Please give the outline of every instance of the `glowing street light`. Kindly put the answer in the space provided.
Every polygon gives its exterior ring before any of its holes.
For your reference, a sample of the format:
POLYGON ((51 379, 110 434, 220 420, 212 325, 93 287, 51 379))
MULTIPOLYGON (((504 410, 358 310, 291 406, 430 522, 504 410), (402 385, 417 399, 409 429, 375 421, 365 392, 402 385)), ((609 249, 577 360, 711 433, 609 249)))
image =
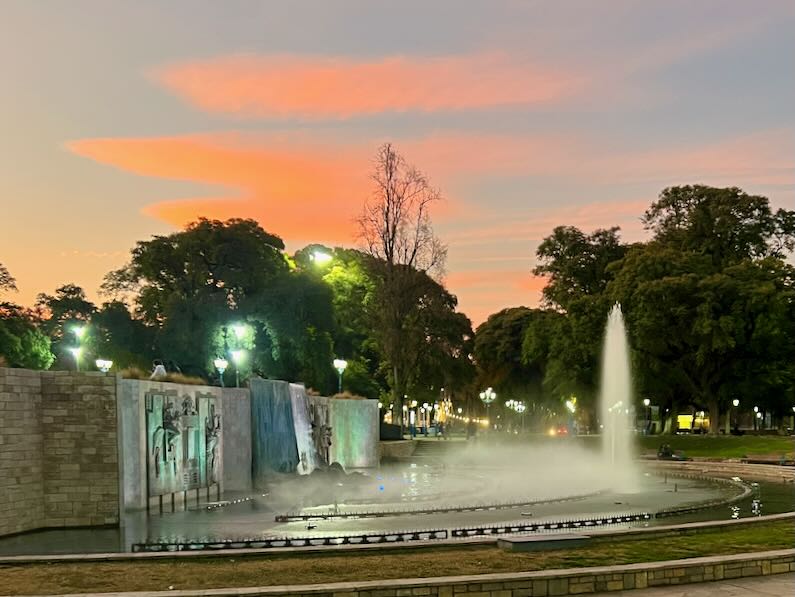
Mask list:
POLYGON ((646 414, 645 433, 649 433, 651 422, 651 417, 650 398, 644 398, 643 403, 646 408, 646 414))
POLYGON ((86 330, 86 326, 82 325, 76 325, 72 327, 72 331, 78 341, 78 342, 82 340, 84 335, 85 335, 86 330))
POLYGON ((319 265, 324 265, 328 263, 333 259, 332 255, 323 251, 317 250, 310 255, 310 260, 319 265))
POLYGON ((245 359, 246 351, 241 349, 233 350, 230 353, 232 360, 235 365, 236 387, 240 387, 239 384, 239 376, 240 366, 245 359))
POLYGON ((113 365, 113 361, 104 359, 96 359, 95 364, 101 372, 106 373, 110 370, 113 365))
POLYGON ((245 336, 248 330, 248 326, 244 324, 240 323, 235 323, 232 327, 233 332, 238 340, 242 340, 245 336))
POLYGON ((338 373, 338 393, 342 393, 342 380, 344 372, 347 367, 347 360, 337 358, 333 360, 333 365, 338 373))
POLYGON ((497 398, 497 394, 493 391, 492 387, 488 387, 485 391, 480 392, 479 396, 486 406, 487 412, 487 419, 489 418, 488 415, 490 404, 497 398))
POLYGON ((228 361, 222 357, 214 358, 213 364, 217 371, 218 371, 221 384, 222 387, 224 387, 224 379, 223 375, 228 366, 228 361))
POLYGON ((79 370, 79 362, 82 349, 81 347, 71 347, 67 349, 72 355, 75 361, 76 370, 80 371, 79 370))
MULTIPOLYGON (((728 435, 732 432, 731 431, 732 415, 731 408, 729 408, 729 412, 727 412, 726 421, 726 425, 725 434, 728 435)), ((731 405, 736 409, 740 403, 739 399, 732 399, 731 405)))

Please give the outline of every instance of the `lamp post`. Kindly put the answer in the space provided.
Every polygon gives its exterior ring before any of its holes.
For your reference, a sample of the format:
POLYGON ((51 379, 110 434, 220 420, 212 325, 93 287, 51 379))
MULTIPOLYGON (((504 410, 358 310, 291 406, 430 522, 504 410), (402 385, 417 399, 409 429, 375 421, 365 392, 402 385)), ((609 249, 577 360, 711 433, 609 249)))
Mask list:
MULTIPOLYGON (((497 394, 493 391, 492 387, 488 387, 485 391, 480 392, 479 396, 480 398, 486 406, 487 412, 487 419, 489 419, 489 408, 491 403, 497 398, 497 394)), ((490 420, 489 425, 490 427, 490 420)))
POLYGON ((95 364, 101 372, 106 373, 110 370, 113 364, 113 360, 96 359, 95 364))
POLYGON ((224 373, 228 366, 228 361, 221 357, 217 357, 219 358, 214 359, 213 363, 219 374, 220 382, 222 387, 224 387, 224 373))
POLYGON ((71 327, 71 330, 75 337, 76 342, 76 346, 68 348, 68 351, 74 356, 76 371, 79 371, 80 366, 79 365, 80 356, 82 351, 82 342, 84 338, 86 330, 86 325, 78 324, 71 327))
POLYGON ((759 411, 759 407, 755 405, 753 408, 754 415, 753 419, 754 427, 755 432, 758 428, 758 421, 761 417, 761 413, 759 411))
POLYGON ((521 401, 516 401, 513 408, 520 415, 521 419, 521 431, 524 432, 524 414, 526 410, 526 404, 521 401))
POLYGON ((338 373, 338 393, 342 393, 342 381, 344 372, 347 367, 347 361, 343 359, 333 359, 333 365, 338 373))
MULTIPOLYGON (((732 405, 735 410, 733 412, 733 417, 734 421, 733 424, 735 429, 737 429, 739 425, 738 424, 738 413, 737 409, 738 409, 740 403, 739 399, 733 399, 732 401, 732 405)), ((731 431, 729 428, 728 432, 730 433, 731 431)))
POLYGON ((240 379, 239 378, 240 366, 245 358, 245 351, 241 349, 236 350, 230 352, 233 361, 235 365, 235 369, 236 387, 240 388, 239 383, 240 379))
POLYGON ((739 405, 739 399, 733 399, 730 406, 729 406, 726 418, 726 422, 725 435, 731 435, 732 415, 733 415, 732 406, 736 409, 739 405))
POLYGON ((576 409, 576 397, 572 397, 572 398, 566 401, 565 404, 566 409, 569 411, 569 415, 568 420, 569 420, 568 431, 570 435, 574 430, 574 421, 576 409))
POLYGON ((651 418, 650 399, 646 397, 643 401, 643 403, 646 408, 646 413, 645 434, 649 434, 650 427, 651 423, 650 418, 651 418))

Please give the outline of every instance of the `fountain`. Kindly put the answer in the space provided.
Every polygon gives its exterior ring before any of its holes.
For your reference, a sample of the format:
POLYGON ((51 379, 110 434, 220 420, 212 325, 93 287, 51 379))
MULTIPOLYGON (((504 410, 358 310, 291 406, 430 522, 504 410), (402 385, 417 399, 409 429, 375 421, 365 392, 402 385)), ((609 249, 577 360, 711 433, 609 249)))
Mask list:
POLYGON ((633 492, 636 487, 636 474, 633 460, 631 407, 632 403, 632 391, 629 354, 629 350, 623 316, 620 305, 616 303, 610 311, 606 327, 602 358, 601 389, 599 397, 600 417, 602 427, 603 456, 611 478, 615 479, 614 489, 625 492, 633 492))

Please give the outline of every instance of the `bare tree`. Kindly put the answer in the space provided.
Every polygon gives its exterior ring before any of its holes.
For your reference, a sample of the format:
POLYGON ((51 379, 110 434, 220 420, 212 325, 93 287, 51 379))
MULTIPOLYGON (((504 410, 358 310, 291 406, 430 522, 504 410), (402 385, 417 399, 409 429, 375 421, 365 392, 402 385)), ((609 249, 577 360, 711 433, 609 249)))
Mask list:
POLYGON ((401 425, 403 398, 415 369, 417 344, 412 336, 421 331, 413 326, 427 283, 427 275, 437 277, 443 275, 447 249, 434 234, 429 212, 432 205, 442 199, 439 191, 432 187, 425 175, 405 160, 390 143, 386 143, 377 151, 373 175, 374 193, 366 203, 359 219, 359 234, 364 250, 370 257, 370 273, 376 285, 376 299, 372 305, 374 325, 384 355, 390 366, 390 383, 393 397, 394 419, 401 425))
POLYGON ((14 277, 10 274, 6 267, 0 262, 0 290, 7 290, 16 291, 17 289, 14 277))

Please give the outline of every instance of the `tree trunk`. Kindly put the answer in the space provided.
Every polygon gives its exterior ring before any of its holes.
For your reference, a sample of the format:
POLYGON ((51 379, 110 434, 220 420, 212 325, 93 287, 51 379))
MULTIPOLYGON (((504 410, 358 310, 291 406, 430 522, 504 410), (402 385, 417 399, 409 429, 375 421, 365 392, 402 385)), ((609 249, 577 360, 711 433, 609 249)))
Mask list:
POLYGON ((709 412, 709 435, 719 435, 719 425, 720 411, 719 404, 717 399, 710 399, 707 401, 709 412))
POLYGON ((392 386, 393 402, 393 423, 401 426, 401 432, 404 428, 403 405, 403 393, 399 383, 398 368, 395 364, 393 367, 393 382, 392 386))

